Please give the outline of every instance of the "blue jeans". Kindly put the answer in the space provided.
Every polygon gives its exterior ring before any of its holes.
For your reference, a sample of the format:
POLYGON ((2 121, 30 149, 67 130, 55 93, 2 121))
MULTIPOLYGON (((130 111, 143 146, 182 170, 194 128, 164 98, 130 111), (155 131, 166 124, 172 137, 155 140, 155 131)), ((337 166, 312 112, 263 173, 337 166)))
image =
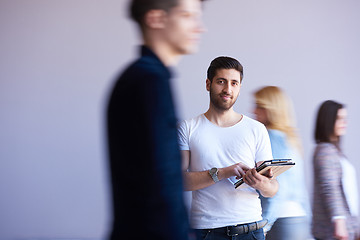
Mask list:
POLYGON ((259 229, 245 234, 242 234, 234 236, 228 236, 225 231, 218 231, 214 229, 197 229, 196 232, 197 240, 265 240, 264 236, 263 229, 259 229))

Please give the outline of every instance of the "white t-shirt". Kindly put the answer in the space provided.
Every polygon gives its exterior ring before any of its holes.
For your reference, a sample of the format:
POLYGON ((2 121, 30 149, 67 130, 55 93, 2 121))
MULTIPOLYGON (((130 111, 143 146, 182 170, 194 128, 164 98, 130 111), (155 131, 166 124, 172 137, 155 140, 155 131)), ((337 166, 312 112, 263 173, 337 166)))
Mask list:
MULTIPOLYGON (((267 130, 263 124, 248 117, 244 116, 242 120, 233 126, 229 127, 220 127, 210 122, 203 114, 195 118, 181 122, 179 129, 179 142, 181 150, 190 150, 190 162, 189 171, 203 171, 208 170, 214 167, 220 168, 225 167, 241 162, 252 168, 255 167, 256 162, 272 159, 272 155, 271 146, 267 130)), ((193 191, 190 215, 191 226, 196 229, 217 228, 232 225, 252 222, 262 220, 262 211, 259 196, 256 190, 244 184, 235 190, 233 183, 228 179, 224 179, 213 185, 199 190, 193 191)))

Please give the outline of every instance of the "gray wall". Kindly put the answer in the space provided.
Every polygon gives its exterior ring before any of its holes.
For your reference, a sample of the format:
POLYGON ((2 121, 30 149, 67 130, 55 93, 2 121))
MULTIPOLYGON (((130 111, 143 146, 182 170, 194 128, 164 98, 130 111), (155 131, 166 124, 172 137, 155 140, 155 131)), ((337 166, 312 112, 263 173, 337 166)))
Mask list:
MULTIPOLYGON (((98 239, 103 238, 108 230, 111 217, 111 211, 104 131, 104 113, 106 98, 115 76, 131 60, 135 58, 139 41, 133 24, 126 17, 125 11, 126 1, 66 0, 0 0, 0 227, 0 239, 17 238, 77 238, 98 239)), ((308 0, 298 1, 280 0, 266 1, 212 0, 205 3, 204 20, 208 32, 204 33, 199 53, 184 57, 177 69, 178 74, 174 84, 180 119, 189 118, 206 111, 208 104, 208 95, 205 89, 206 70, 210 61, 221 54, 238 58, 245 67, 245 75, 242 91, 235 108, 239 112, 252 116, 252 92, 263 85, 279 85, 292 97, 296 110, 298 125, 305 149, 305 160, 309 166, 306 181, 311 192, 311 156, 314 145, 312 138, 314 115, 321 101, 328 99, 334 99, 347 104, 349 112, 349 129, 343 143, 344 151, 355 166, 360 178, 360 164, 357 151, 360 128, 356 123, 360 122, 358 71, 360 67, 360 14, 360 2, 355 0, 308 0)))

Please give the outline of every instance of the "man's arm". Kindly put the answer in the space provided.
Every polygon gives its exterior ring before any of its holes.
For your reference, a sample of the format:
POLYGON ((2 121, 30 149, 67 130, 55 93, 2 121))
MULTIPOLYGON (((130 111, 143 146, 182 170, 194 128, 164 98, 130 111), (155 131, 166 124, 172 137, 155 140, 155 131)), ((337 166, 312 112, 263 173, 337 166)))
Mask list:
POLYGON ((266 176, 262 175, 257 172, 255 168, 252 169, 246 172, 245 176, 243 178, 245 183, 252 187, 256 189, 260 192, 262 196, 267 197, 272 197, 277 193, 279 186, 279 185, 276 179, 272 179, 273 174, 271 169, 267 172, 266 176))
MULTIPOLYGON (((214 180, 210 177, 209 170, 211 169, 205 171, 191 172, 188 171, 191 159, 191 152, 188 150, 181 150, 182 158, 182 166, 184 182, 184 189, 187 191, 192 191, 204 188, 215 184, 214 180)), ((225 179, 230 177, 235 176, 240 178, 241 176, 245 175, 245 173, 249 168, 245 165, 241 163, 239 163, 223 168, 218 168, 218 176, 219 180, 225 179)))

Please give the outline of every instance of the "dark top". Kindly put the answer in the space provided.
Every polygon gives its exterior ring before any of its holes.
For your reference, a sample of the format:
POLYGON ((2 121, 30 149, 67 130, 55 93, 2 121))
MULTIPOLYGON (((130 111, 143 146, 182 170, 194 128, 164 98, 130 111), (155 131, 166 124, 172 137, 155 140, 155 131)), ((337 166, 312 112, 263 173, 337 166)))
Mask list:
POLYGON ((126 239, 126 235, 134 239, 161 239, 184 240, 188 239, 188 222, 186 210, 183 199, 183 186, 181 168, 181 160, 177 137, 177 123, 170 85, 171 74, 169 70, 149 48, 142 46, 142 56, 128 67, 118 79, 111 94, 107 113, 108 139, 113 197, 114 220, 111 239, 126 239))

